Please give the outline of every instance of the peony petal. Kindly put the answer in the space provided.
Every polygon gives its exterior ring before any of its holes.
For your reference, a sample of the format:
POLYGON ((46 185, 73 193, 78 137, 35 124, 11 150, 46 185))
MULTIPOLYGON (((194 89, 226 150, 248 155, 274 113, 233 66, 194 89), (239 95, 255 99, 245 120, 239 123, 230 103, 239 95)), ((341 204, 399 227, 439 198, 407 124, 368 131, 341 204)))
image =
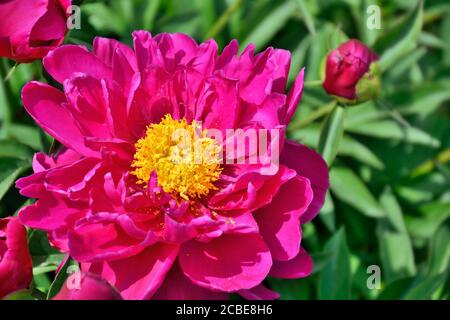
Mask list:
POLYGON ((170 72, 174 72, 179 65, 185 66, 196 58, 198 53, 198 45, 192 38, 185 34, 181 33, 161 33, 154 38, 164 59, 165 65, 166 70, 170 72))
POLYGON ((305 212, 311 202, 313 195, 309 180, 302 177, 298 176, 282 185, 279 191, 270 204, 255 212, 255 218, 257 221, 264 240, 270 249, 272 256, 274 260, 289 260, 295 257, 299 253, 301 237, 300 220, 301 215, 305 212))
POLYGON ((72 116, 85 136, 102 137, 111 137, 111 132, 106 120, 106 116, 108 111, 108 102, 107 95, 101 81, 85 74, 76 73, 71 78, 64 81, 64 89, 68 103, 66 107, 70 112, 72 116))
POLYGON ((290 279, 294 279, 306 277, 310 275, 313 269, 313 263, 312 259, 308 253, 302 248, 296 257, 288 261, 274 261, 272 268, 269 275, 276 278, 290 279))
MULTIPOLYGON (((69 232, 69 248, 72 257, 78 261, 85 262, 92 262, 129 257, 136 254, 142 250, 141 241, 128 235, 116 221, 117 215, 104 213, 105 217, 104 221, 81 223, 69 232)), ((95 214, 100 216, 100 213, 95 214)))
POLYGON ((231 211, 236 210, 240 212, 245 211, 252 211, 260 208, 270 203, 282 184, 296 176, 296 172, 282 165, 278 169, 273 175, 266 175, 262 173, 263 166, 259 165, 230 165, 227 167, 239 171, 233 182, 224 187, 208 199, 208 207, 215 210, 222 210, 231 211))
POLYGON ((122 300, 122 298, 118 292, 105 280, 97 275, 89 273, 81 273, 77 272, 68 277, 59 293, 52 300, 122 300))
POLYGON ((82 203, 76 203, 57 196, 51 193, 47 192, 44 196, 39 199, 35 204, 22 208, 19 213, 19 217, 22 223, 32 228, 48 231, 51 231, 65 226, 69 218, 73 216, 82 216, 87 213, 82 203))
POLYGON ((20 223, 18 219, 14 217, 9 217, 11 218, 0 219, 0 299, 5 296, 15 291, 27 288, 32 280, 32 262, 28 247, 27 238, 27 233, 25 227, 20 223))
POLYGON ((145 249, 138 254, 125 259, 116 260, 102 263, 88 264, 82 264, 82 270, 92 272, 100 275, 105 279, 116 287, 124 299, 131 300, 142 300, 149 299, 157 290, 161 285, 167 272, 169 271, 176 258, 179 249, 178 245, 159 243, 145 249))
POLYGON ((95 37, 93 45, 93 51, 94 55, 98 57, 106 66, 113 67, 113 59, 116 52, 119 51, 123 54, 130 65, 136 68, 137 67, 135 61, 135 55, 132 49, 128 46, 114 39, 105 38, 101 37, 95 37))
POLYGON ((38 124, 40 126, 51 135, 67 147, 71 148, 86 156, 94 156, 98 154, 87 148, 84 143, 84 137, 70 113, 63 105, 66 101, 64 94, 52 87, 45 84, 33 81, 24 86, 22 93, 22 101, 27 111, 38 124))
POLYGON ((55 41, 57 43, 62 42, 66 32, 66 17, 65 8, 60 5, 59 0, 48 0, 47 10, 45 14, 39 19, 33 27, 31 31, 30 38, 30 42, 31 46, 44 46, 53 45, 55 41))
POLYGON ((185 275, 195 284, 208 289, 230 292, 251 288, 261 283, 267 275, 272 264, 270 252, 260 236, 256 234, 235 234, 233 235, 224 235, 207 243, 203 243, 193 240, 182 245, 179 256, 180 265, 185 275))
POLYGON ((62 83, 67 79, 71 78, 74 73, 84 73, 97 79, 111 79, 111 69, 92 53, 82 46, 72 45, 64 45, 49 52, 47 56, 43 60, 44 66, 48 73, 57 81, 62 83))
POLYGON ((304 85, 304 67, 298 75, 288 94, 287 99, 286 108, 284 112, 284 119, 283 123, 287 125, 291 120, 297 108, 302 96, 304 85))
POLYGON ((242 297, 248 300, 272 300, 277 299, 281 296, 278 293, 267 288, 262 284, 259 285, 253 288, 246 290, 242 290, 238 291, 238 294, 242 297))
POLYGON ((314 193, 313 200, 305 214, 301 218, 302 223, 305 223, 313 219, 321 209, 325 200, 325 196, 329 186, 329 171, 327 165, 321 156, 311 149, 292 141, 286 141, 283 148, 280 159, 281 163, 297 171, 298 175, 309 179, 314 193))
POLYGON ((46 13, 48 0, 38 0, 34 1, 22 0, 16 0, 14 1, 0 1, 0 56, 5 56, 9 58, 14 59, 19 62, 29 62, 44 55, 46 51, 39 48, 31 48, 29 44, 30 33, 33 27, 40 18, 46 13))
POLYGON ((176 261, 166 276, 164 282, 152 298, 155 300, 224 300, 228 299, 229 294, 222 292, 215 292, 195 285, 184 275, 177 262, 176 261))
POLYGON ((290 64, 290 54, 287 50, 269 48, 253 58, 251 71, 247 78, 241 79, 241 86, 240 95, 242 99, 251 104, 259 105, 272 93, 284 93, 288 73, 290 64))

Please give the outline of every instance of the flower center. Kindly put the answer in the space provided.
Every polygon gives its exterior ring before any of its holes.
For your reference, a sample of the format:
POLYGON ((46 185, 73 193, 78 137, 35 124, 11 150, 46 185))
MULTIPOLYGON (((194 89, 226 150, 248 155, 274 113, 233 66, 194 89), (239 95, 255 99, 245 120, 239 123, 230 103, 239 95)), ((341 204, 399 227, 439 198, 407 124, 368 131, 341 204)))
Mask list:
POLYGON ((148 125, 146 135, 135 143, 136 151, 132 165, 134 169, 131 173, 137 177, 139 183, 147 185, 152 172, 156 173, 159 185, 165 192, 177 195, 186 200, 207 195, 209 191, 218 189, 213 183, 218 180, 222 170, 220 162, 222 147, 218 145, 214 139, 207 137, 207 130, 202 130, 200 125, 194 121, 189 125, 185 119, 179 120, 172 119, 171 115, 166 115, 160 123, 148 125))

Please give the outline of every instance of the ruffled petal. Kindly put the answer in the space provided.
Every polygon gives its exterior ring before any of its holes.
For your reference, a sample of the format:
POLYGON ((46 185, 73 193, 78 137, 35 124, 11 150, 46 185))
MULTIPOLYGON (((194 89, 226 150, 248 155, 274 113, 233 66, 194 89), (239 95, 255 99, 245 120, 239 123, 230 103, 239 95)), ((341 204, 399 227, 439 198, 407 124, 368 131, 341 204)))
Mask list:
POLYGON ((239 292, 237 293, 242 297, 248 300, 274 300, 279 298, 280 296, 278 293, 267 288, 262 284, 250 289, 237 291, 239 292))
POLYGON ((310 275, 313 269, 313 263, 312 259, 308 253, 302 248, 296 257, 288 261, 274 261, 272 268, 269 275, 276 278, 290 279, 294 279, 306 277, 310 275))
POLYGON ((291 120, 297 108, 302 96, 304 85, 304 67, 300 72, 290 90, 288 94, 287 99, 286 106, 283 115, 284 120, 283 123, 287 125, 291 120))
POLYGON ((59 293, 52 300, 123 300, 120 295, 108 282, 97 275, 89 273, 80 273, 78 272, 68 277, 59 293))
POLYGON ((84 73, 97 79, 111 79, 111 69, 92 53, 88 51, 85 47, 76 45, 65 45, 52 50, 43 60, 44 66, 48 73, 58 82, 62 83, 67 79, 71 78, 74 73, 84 73))
POLYGON ((200 286, 211 290, 231 292, 254 287, 262 282, 267 275, 272 264, 272 259, 268 248, 260 236, 256 234, 236 234, 234 235, 224 235, 207 243, 198 242, 194 240, 182 245, 179 256, 179 260, 182 271, 193 283, 200 286))
POLYGON ((280 162, 290 168, 295 169, 300 176, 308 178, 310 180, 314 195, 311 203, 306 213, 302 215, 301 222, 305 223, 313 219, 321 209, 325 200, 325 196, 329 186, 329 171, 326 163, 320 155, 311 149, 305 146, 292 141, 286 141, 283 148, 280 159, 280 162))
POLYGON ((228 299, 229 294, 224 292, 216 292, 194 285, 183 273, 176 261, 166 276, 164 282, 152 298, 155 300, 223 300, 228 299))
POLYGON ((85 146, 84 141, 84 137, 78 126, 68 110, 63 105, 67 102, 63 93, 52 87, 45 84, 33 81, 27 84, 22 91, 22 101, 27 111, 38 124, 48 133, 67 147, 71 148, 86 156, 95 156, 98 154, 85 146))
POLYGON ((116 260, 107 262, 91 264, 82 264, 82 270, 97 273, 117 288, 123 298, 129 300, 142 300, 149 299, 157 290, 163 282, 167 272, 169 271, 176 258, 179 249, 178 245, 160 243, 149 247, 142 251, 138 254, 125 259, 116 260))
POLYGON ((98 213, 95 215, 100 216, 97 220, 102 221, 84 222, 80 222, 74 229, 69 231, 69 247, 72 257, 78 261, 85 262, 92 262, 115 259, 127 257, 136 254, 142 250, 141 241, 127 234, 123 229, 116 221, 118 215, 103 213, 98 213))
POLYGON ((289 260, 295 257, 298 253, 300 249, 301 234, 300 223, 300 217, 306 210, 311 202, 313 195, 309 180, 302 177, 298 176, 282 185, 279 191, 270 204, 255 212, 255 217, 260 228, 260 232, 264 240, 270 249, 273 259, 278 260, 289 260))
POLYGON ((0 219, 0 299, 5 296, 18 290, 27 288, 32 280, 32 262, 28 247, 26 228, 20 223, 18 218, 10 218, 0 219))

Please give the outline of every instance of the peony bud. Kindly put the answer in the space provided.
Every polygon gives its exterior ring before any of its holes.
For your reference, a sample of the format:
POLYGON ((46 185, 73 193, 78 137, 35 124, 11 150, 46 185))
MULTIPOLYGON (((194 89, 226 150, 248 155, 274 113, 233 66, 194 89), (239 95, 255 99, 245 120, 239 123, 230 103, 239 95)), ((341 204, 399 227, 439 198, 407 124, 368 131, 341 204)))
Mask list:
POLYGON ((105 280, 96 274, 78 272, 73 274, 67 279, 59 293, 55 296, 54 300, 122 300, 121 295, 105 280))
POLYGON ((341 102, 348 104, 360 103, 374 98, 379 95, 380 89, 380 85, 378 65, 374 62, 378 60, 378 55, 358 40, 353 39, 344 43, 330 53, 326 60, 325 79, 323 83, 323 87, 328 94, 335 96, 341 102))
POLYGON ((27 288, 32 280, 32 262, 28 247, 26 228, 20 223, 18 219, 14 217, 7 218, 0 219, 0 298, 19 290, 27 288))
POLYGON ((5 57, 21 63, 28 62, 44 57, 50 50, 58 46, 63 42, 67 29, 66 21, 68 16, 66 12, 72 1, 68 0, 41 0, 37 1, 23 0, 15 0, 13 1, 0 1, 0 57, 5 57))

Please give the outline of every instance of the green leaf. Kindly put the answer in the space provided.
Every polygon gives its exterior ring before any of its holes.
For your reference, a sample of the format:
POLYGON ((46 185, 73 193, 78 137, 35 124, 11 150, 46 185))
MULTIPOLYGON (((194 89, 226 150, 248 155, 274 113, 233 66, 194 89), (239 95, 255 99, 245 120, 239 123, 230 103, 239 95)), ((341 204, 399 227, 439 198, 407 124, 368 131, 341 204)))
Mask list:
POLYGON ((293 82, 296 78, 297 77, 299 72, 304 65, 304 62, 306 58, 306 53, 308 48, 311 44, 311 35, 307 35, 307 36, 302 39, 302 40, 294 50, 293 49, 291 60, 291 65, 289 73, 288 81, 293 82))
POLYGON ((17 158, 17 159, 28 160, 28 161, 33 157, 33 153, 31 149, 28 147, 13 141, 5 140, 0 140, 0 157, 17 158))
POLYGON ((413 248, 403 220, 403 214, 399 205, 394 195, 387 188, 380 198, 380 202, 386 214, 386 218, 378 220, 377 232, 379 245, 380 255, 383 267, 383 273, 389 282, 395 279, 407 277, 415 275, 416 271, 414 260, 413 248))
POLYGON ((11 124, 8 131, 9 136, 15 140, 19 142, 36 150, 43 150, 43 144, 41 140, 41 134, 40 129, 31 126, 19 124, 11 124))
POLYGON ((447 273, 443 273, 437 275, 428 277, 421 281, 409 291, 405 294, 404 299, 407 300, 423 300, 430 299, 433 294, 444 284, 447 277, 447 273))
POLYGON ((423 82, 418 85, 413 85, 406 88, 400 88, 394 91, 392 94, 388 95, 387 99, 394 108, 404 115, 422 115, 424 116, 436 111, 443 103, 450 100, 450 81, 436 81, 431 83, 427 82, 423 82))
POLYGON ((269 282, 272 289, 279 293, 282 300, 306 300, 311 299, 311 290, 308 284, 307 279, 281 279, 269 278, 269 282))
POLYGON ((390 32, 382 34, 374 46, 375 51, 381 55, 379 65, 382 71, 388 70, 392 66, 416 48, 417 42, 422 28, 423 12, 423 1, 420 0, 414 10, 402 21, 393 29, 390 32))
POLYGON ((213 25, 214 23, 218 19, 216 15, 214 3, 214 0, 195 0, 194 3, 201 16, 201 26, 203 35, 206 35, 213 25))
POLYGON ((83 10, 89 15, 89 21, 97 30, 104 31, 114 32, 118 34, 123 34, 127 29, 127 21, 122 18, 119 13, 109 7, 104 3, 88 3, 83 6, 83 10))
POLYGON ((395 196, 390 189, 391 188, 386 188, 382 194, 379 201, 383 208, 386 213, 386 223, 389 223, 390 227, 395 231, 402 233, 407 233, 406 227, 403 218, 403 214, 400 206, 395 196))
POLYGON ((334 299, 350 299, 351 279, 350 254, 346 240, 345 231, 342 227, 324 246, 324 252, 329 252, 333 254, 328 263, 323 268, 319 275, 318 288, 318 295, 319 299, 327 300, 334 299))
POLYGON ((151 0, 153 1, 148 1, 146 6, 143 12, 143 26, 145 30, 152 30, 154 24, 154 20, 156 16, 157 12, 159 6, 161 1, 159 0, 151 0))
MULTIPOLYGON (((0 77, 2 77, 0 81, 0 119, 2 122, 2 129, 0 132, 0 138, 3 138, 5 136, 8 127, 12 121, 12 114, 11 105, 8 98, 8 94, 6 88, 6 87, 3 81, 4 74, 0 71, 0 77)), ((0 57, 0 63, 2 62, 0 57)))
POLYGON ((314 22, 314 18, 312 14, 304 0, 296 0, 301 12, 301 15, 308 30, 314 36, 316 32, 314 22))
POLYGON ((424 145, 434 147, 439 147, 441 142, 420 129, 411 126, 407 127, 401 125, 396 122, 388 120, 381 120, 379 121, 375 121, 359 126, 348 127, 347 130, 351 132, 376 138, 393 140, 394 139, 400 140, 409 143, 424 145))
POLYGON ((318 273, 330 262, 334 255, 334 253, 332 252, 321 252, 317 253, 311 254, 312 259, 314 263, 313 265, 313 269, 312 274, 318 273))
MULTIPOLYGON (((384 164, 368 147, 357 140, 350 135, 344 134, 340 142, 339 146, 338 155, 351 157, 376 169, 380 170, 384 168, 384 164)), ((292 138, 313 148, 317 146, 319 140, 320 132, 320 127, 312 125, 305 128, 303 128, 292 133, 292 138)), ((347 114, 346 116, 346 122, 347 120, 347 114)))
POLYGON ((329 193, 327 193, 325 198, 325 202, 320 212, 319 217, 320 219, 325 225, 330 232, 334 232, 336 228, 335 219, 335 210, 333 200, 329 193))
POLYGON ((321 79, 323 74, 324 68, 323 64, 328 53, 335 48, 348 39, 347 35, 340 30, 335 24, 325 23, 322 28, 318 31, 312 39, 311 48, 309 53, 309 57, 307 65, 307 70, 305 77, 307 81, 321 79))
POLYGON ((414 65, 421 59, 426 55, 427 51, 425 48, 421 47, 416 50, 390 68, 388 76, 395 82, 396 78, 400 78, 403 74, 409 71, 412 67, 414 65))
POLYGON ((398 279, 391 282, 385 287, 384 287, 382 292, 378 295, 377 299, 380 300, 398 300, 402 298, 403 296, 409 289, 411 287, 414 280, 414 277, 408 277, 406 278, 398 279))
POLYGON ((69 266, 74 265, 76 265, 76 262, 70 258, 69 257, 65 263, 60 269, 51 285, 50 286, 47 296, 47 300, 49 300, 56 296, 59 291, 60 291, 66 280, 70 275, 68 271, 69 266))
POLYGON ((361 162, 369 165, 375 168, 380 170, 384 169, 384 165, 382 161, 369 149, 363 144, 349 135, 344 135, 341 141, 338 152, 339 155, 348 156, 353 158, 361 162))
POLYGON ((336 106, 330 115, 326 119, 320 134, 318 149, 329 166, 331 165, 335 158, 339 149, 340 142, 342 138, 344 131, 344 123, 345 109, 340 106, 336 106))
POLYGON ((9 158, 0 158, 0 201, 6 193, 12 186, 19 175, 30 167, 30 162, 9 158))
POLYGON ((437 275, 444 272, 449 269, 450 259, 450 219, 447 219, 439 228, 434 235, 430 243, 429 263, 428 268, 428 274, 432 276, 437 275))
POLYGON ((428 32, 422 31, 419 37, 419 42, 421 45, 436 49, 444 49, 446 45, 445 42, 433 34, 428 32))
POLYGON ((44 273, 40 273, 33 276, 33 287, 38 290, 46 293, 51 284, 51 282, 48 274, 44 273))
POLYGON ((385 213, 375 198, 368 189, 364 183, 351 169, 343 167, 334 167, 331 171, 331 189, 334 195, 342 201, 353 207, 365 215, 369 217, 377 218, 384 217, 385 213))
POLYGON ((259 23, 245 39, 241 45, 245 48, 248 44, 253 43, 255 44, 257 50, 259 50, 265 46, 270 40, 287 22, 291 18, 297 7, 295 2, 291 0, 284 2, 276 8, 259 23))
POLYGON ((362 126, 367 123, 382 119, 383 119, 389 114, 385 111, 378 109, 374 101, 368 101, 363 103, 353 106, 347 110, 346 115, 345 124, 345 128, 352 128, 362 126))
POLYGON ((409 232, 412 236, 417 238, 428 239, 432 237, 437 231, 439 227, 450 215, 450 203, 433 202, 423 205, 420 209, 422 215, 418 217, 408 217, 405 220, 406 225, 409 232))

